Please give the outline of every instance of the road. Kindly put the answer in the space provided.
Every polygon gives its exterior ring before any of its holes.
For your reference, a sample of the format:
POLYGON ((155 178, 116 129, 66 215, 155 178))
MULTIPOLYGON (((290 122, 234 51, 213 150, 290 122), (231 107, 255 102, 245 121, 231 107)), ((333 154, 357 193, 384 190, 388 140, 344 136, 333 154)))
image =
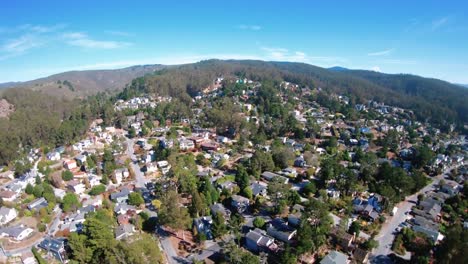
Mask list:
POLYGON ((187 263, 191 263, 191 261, 189 261, 183 258, 179 257, 170 240, 171 234, 168 232, 159 227, 158 226, 156 232, 159 238, 160 243, 164 253, 165 253, 167 262, 169 264, 187 263))
POLYGON ((440 175, 434 177, 431 183, 422 189, 418 192, 406 198, 405 201, 401 202, 396 206, 398 209, 394 216, 389 218, 384 224, 381 229, 379 233, 375 238, 379 243, 379 246, 372 252, 371 263, 392 263, 390 259, 387 255, 393 253, 391 247, 395 237, 394 231, 400 224, 406 221, 407 217, 406 212, 410 211, 417 201, 417 197, 420 193, 424 193, 430 190, 433 190, 436 185, 438 185, 440 180, 443 179, 443 175, 449 172, 453 168, 450 167, 440 175))
POLYGON ((135 174, 135 185, 137 188, 141 188, 145 187, 146 181, 146 180, 142 171, 137 161, 137 159, 134 153, 134 143, 133 139, 131 139, 127 138, 126 142, 127 146, 127 154, 131 159, 132 160, 131 164, 130 164, 135 174))

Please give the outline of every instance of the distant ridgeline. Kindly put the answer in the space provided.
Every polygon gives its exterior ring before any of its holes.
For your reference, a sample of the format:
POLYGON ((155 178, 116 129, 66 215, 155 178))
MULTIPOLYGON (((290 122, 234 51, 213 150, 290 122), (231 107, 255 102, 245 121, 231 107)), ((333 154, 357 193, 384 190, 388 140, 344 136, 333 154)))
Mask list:
MULTIPOLYGON (((327 99, 327 94, 335 93, 349 96, 350 104, 359 104, 372 100, 412 110, 417 119, 429 122, 446 132, 453 123, 459 129, 463 129, 463 125, 468 123, 468 89, 442 81, 410 75, 392 75, 366 71, 344 70, 330 70, 302 63, 226 60, 208 60, 197 63, 178 66, 163 66, 145 67, 138 73, 145 76, 134 79, 115 98, 101 93, 82 99, 67 97, 53 96, 43 91, 34 91, 28 88, 15 88, 2 91, 2 97, 13 105, 7 118, 0 118, 0 164, 5 164, 17 158, 22 149, 18 146, 55 146, 72 142, 80 137, 85 133, 90 121, 96 118, 103 118, 106 125, 118 124, 126 117, 115 113, 113 103, 116 98, 128 99, 141 94, 147 93, 176 98, 177 107, 186 111, 193 105, 193 98, 214 84, 213 80, 224 76, 224 81, 236 78, 246 78, 253 81, 269 84, 270 90, 264 88, 264 92, 273 94, 283 81, 294 83, 302 87, 316 88, 322 91, 317 99, 322 101, 327 99)), ((82 88, 60 81, 69 89, 58 89, 70 91, 72 89, 77 91, 82 88)), ((268 107, 263 101, 270 96, 260 93, 258 103, 268 107)), ((297 95, 302 97, 300 88, 297 95)), ((125 69, 130 72, 133 67, 125 69)), ((54 80, 54 85, 58 85, 54 80)))
POLYGON ((429 122, 447 131, 451 124, 456 124, 457 128, 462 128, 468 121, 468 90, 456 85, 444 81, 405 74, 385 74, 376 72, 359 70, 330 70, 302 63, 252 61, 222 60, 208 60, 197 63, 167 68, 134 80, 118 97, 125 99, 141 93, 153 93, 161 95, 167 95, 178 98, 190 105, 191 98, 213 83, 217 77, 243 77, 256 81, 270 81, 278 83, 284 80, 306 87, 315 88, 322 88, 325 92, 349 95, 352 103, 362 103, 368 100, 374 100, 413 111, 418 120, 429 122))

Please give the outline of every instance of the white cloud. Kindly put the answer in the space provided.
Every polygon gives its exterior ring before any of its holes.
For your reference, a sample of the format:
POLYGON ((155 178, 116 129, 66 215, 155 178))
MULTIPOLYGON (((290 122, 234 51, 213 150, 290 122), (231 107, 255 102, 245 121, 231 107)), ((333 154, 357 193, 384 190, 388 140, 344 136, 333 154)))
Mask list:
POLYGON ((238 26, 239 29, 247 30, 258 31, 262 29, 262 27, 258 25, 247 25, 243 24, 238 26))
POLYGON ((434 31, 442 27, 448 23, 449 21, 449 17, 447 16, 448 17, 443 17, 435 20, 433 21, 432 22, 432 30, 434 31))
POLYGON ((392 48, 390 49, 374 52, 369 53, 366 55, 371 56, 385 56, 390 54, 395 50, 392 48))
POLYGON ((134 35, 134 34, 127 32, 123 31, 119 31, 109 30, 107 31, 105 31, 105 33, 110 35, 124 37, 129 37, 134 35))
POLYGON ((375 66, 371 68, 371 70, 377 72, 381 72, 381 70, 379 66, 375 66))
POLYGON ((133 43, 126 42, 106 40, 96 40, 89 37, 86 33, 78 32, 74 32, 70 33, 62 34, 67 44, 83 48, 92 49, 116 49, 126 47, 131 45, 133 43))

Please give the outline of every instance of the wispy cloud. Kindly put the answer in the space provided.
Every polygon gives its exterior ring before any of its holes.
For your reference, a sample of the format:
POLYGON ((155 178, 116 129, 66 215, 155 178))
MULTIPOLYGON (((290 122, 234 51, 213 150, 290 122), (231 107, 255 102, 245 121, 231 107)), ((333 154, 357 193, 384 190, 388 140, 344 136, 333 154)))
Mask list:
POLYGON ((256 25, 250 25, 240 24, 242 25, 238 25, 237 28, 241 29, 246 30, 258 31, 262 29, 262 26, 256 25))
POLYGON ((296 62, 302 62, 307 63, 314 64, 326 67, 338 64, 342 64, 348 61, 344 58, 333 56, 311 56, 302 51, 291 51, 287 49, 283 48, 273 47, 261 47, 261 50, 265 53, 262 57, 263 60, 285 61, 296 62))
POLYGON ((109 30, 105 31, 106 34, 116 36, 125 37, 129 37, 135 35, 133 34, 128 32, 122 31, 109 30))
POLYGON ((25 54, 29 51, 35 48, 45 45, 50 39, 50 35, 55 32, 65 27, 65 24, 50 25, 52 26, 36 25, 26 24, 18 26, 9 28, 2 28, 0 32, 6 34, 7 38, 0 45, 0 61, 19 56, 25 54))
POLYGON ((126 47, 132 45, 132 43, 126 42, 117 41, 109 40, 97 40, 93 39, 85 33, 79 32, 73 32, 64 34, 62 34, 67 44, 83 48, 90 49, 116 49, 126 47))
POLYGON ((446 25, 449 21, 450 20, 449 16, 447 16, 445 17, 439 18, 435 20, 432 21, 432 31, 438 30, 439 29, 446 25))
POLYGON ((375 52, 368 53, 367 55, 370 56, 385 56, 391 54, 394 50, 394 48, 389 49, 375 52))

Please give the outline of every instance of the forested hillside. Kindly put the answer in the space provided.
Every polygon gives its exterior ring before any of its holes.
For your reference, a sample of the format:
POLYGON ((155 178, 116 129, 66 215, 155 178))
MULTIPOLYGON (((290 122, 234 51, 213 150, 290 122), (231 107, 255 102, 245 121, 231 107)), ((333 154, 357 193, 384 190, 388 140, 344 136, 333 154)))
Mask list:
POLYGON ((288 81, 312 88, 321 88, 326 91, 347 94, 353 103, 363 102, 367 100, 376 100, 389 104, 413 110, 418 119, 427 120, 442 127, 447 127, 448 124, 455 123, 461 125, 468 122, 468 91, 452 84, 438 80, 409 75, 393 75, 364 71, 334 71, 302 63, 278 62, 221 60, 209 60, 193 64, 189 64, 169 69, 164 69, 153 74, 133 81, 120 96, 126 97, 138 91, 156 93, 162 95, 168 95, 181 98, 185 102, 190 103, 190 97, 198 93, 211 84, 216 77, 244 77, 256 81, 263 81, 267 80, 276 81, 288 81))
MULTIPOLYGON (((193 97, 207 87, 213 84, 213 80, 218 77, 243 77, 256 81, 276 83, 286 80, 310 88, 319 88, 328 93, 334 92, 348 95, 352 104, 365 102, 370 99, 413 110, 416 116, 422 120, 427 120, 443 128, 454 122, 460 127, 468 121, 468 90, 439 80, 431 79, 408 75, 392 75, 363 71, 342 71, 338 72, 302 63, 251 61, 233 61, 208 60, 197 63, 165 68, 135 79, 117 96, 126 99, 142 93, 152 93, 171 96, 179 99, 181 107, 186 108, 191 106, 193 97)), ((110 95, 99 94, 83 99, 73 99, 65 95, 49 96, 47 92, 20 88, 4 90, 1 96, 14 106, 15 111, 6 118, 0 118, 0 163, 7 163, 17 155, 22 146, 55 145, 69 143, 84 133, 90 120, 99 117, 110 123, 111 119, 116 119, 110 95)))
POLYGON ((36 91, 40 91, 57 97, 65 97, 71 99, 79 97, 84 98, 90 95, 94 95, 99 92, 112 92, 120 90, 133 79, 166 67, 162 65, 140 65, 121 69, 107 70, 70 71, 31 81, 0 84, 0 89, 9 88, 27 88, 36 91))
POLYGON ((109 116, 113 113, 113 107, 108 97, 101 94, 91 97, 85 100, 71 100, 64 98, 52 97, 40 92, 17 88, 7 90, 3 93, 2 97, 15 106, 15 111, 10 114, 8 118, 0 118, 0 164, 5 164, 17 158, 19 154, 24 154, 23 147, 40 145, 54 147, 61 144, 67 144, 80 137, 84 134, 88 127, 90 121, 95 118, 109 116))

